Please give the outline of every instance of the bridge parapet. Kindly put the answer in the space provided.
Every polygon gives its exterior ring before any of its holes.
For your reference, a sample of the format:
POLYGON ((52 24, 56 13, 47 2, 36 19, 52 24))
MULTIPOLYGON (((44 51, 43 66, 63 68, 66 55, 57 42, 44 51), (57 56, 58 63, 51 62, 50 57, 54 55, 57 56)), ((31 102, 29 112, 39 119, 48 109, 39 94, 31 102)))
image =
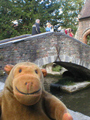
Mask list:
POLYGON ((61 60, 61 61, 65 62, 69 62, 74 63, 78 65, 80 65, 89 69, 90 69, 90 46, 87 45, 81 42, 76 39, 70 37, 62 33, 55 33, 58 39, 56 40, 58 40, 57 43, 59 47, 60 51, 59 52, 59 57, 61 60))
POLYGON ((8 63, 9 64, 15 64, 19 62, 25 61, 29 61, 34 62, 38 65, 41 66, 45 64, 48 64, 48 62, 50 63, 55 61, 56 55, 57 57, 57 52, 55 46, 56 43, 57 45, 57 37, 53 35, 55 34, 53 33, 42 33, 42 34, 26 37, 21 39, 17 39, 13 41, 4 42, 3 44, 3 41, 0 45, 0 56, 2 56, 2 59, 0 59, 0 63, 2 63, 0 65, 1 67, 6 64, 8 63), (51 60, 51 56, 53 56, 53 60, 51 60))
POLYGON ((57 41, 58 39, 57 44, 59 49, 57 50, 59 50, 58 54, 59 52, 58 58, 60 59, 57 59, 58 64, 59 64, 67 69, 74 74, 74 76, 82 77, 83 79, 87 79, 89 78, 90 80, 90 46, 87 45, 81 42, 76 39, 70 37, 62 33, 55 33, 56 37, 57 35, 57 41))
POLYGON ((53 32, 44 33, 32 36, 28 36, 24 38, 19 38, 15 40, 15 39, 11 41, 10 40, 5 42, 2 41, 0 44, 0 69, 1 69, 7 64, 15 64, 19 62, 28 61, 34 62, 35 63, 39 66, 41 66, 49 63, 56 62, 66 68, 74 72, 78 70, 79 71, 80 69, 81 73, 83 73, 85 72, 88 77, 88 74, 90 78, 90 46, 87 45, 73 38, 72 38, 65 34, 60 32, 57 33, 53 32))

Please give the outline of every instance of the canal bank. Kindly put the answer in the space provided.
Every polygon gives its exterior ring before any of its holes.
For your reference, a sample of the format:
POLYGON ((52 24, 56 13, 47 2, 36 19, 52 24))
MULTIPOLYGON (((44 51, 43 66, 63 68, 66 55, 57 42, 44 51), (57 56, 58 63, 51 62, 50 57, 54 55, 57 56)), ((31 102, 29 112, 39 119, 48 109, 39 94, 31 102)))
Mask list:
MULTIPOLYGON (((66 105, 68 109, 75 111, 76 111, 87 116, 90 116, 90 96, 89 98, 90 94, 89 96, 90 91, 90 87, 86 88, 87 89, 82 89, 76 92, 68 94, 69 93, 64 92, 58 88, 56 89, 55 87, 52 91, 50 85, 53 84, 54 84, 58 82, 58 76, 51 76, 53 77, 49 76, 51 77, 46 76, 45 79, 45 85, 44 85, 46 90, 49 92, 50 92, 57 97, 66 105)), ((81 86, 83 87, 82 83, 81 86)), ((86 120, 88 120, 87 118, 86 120)))

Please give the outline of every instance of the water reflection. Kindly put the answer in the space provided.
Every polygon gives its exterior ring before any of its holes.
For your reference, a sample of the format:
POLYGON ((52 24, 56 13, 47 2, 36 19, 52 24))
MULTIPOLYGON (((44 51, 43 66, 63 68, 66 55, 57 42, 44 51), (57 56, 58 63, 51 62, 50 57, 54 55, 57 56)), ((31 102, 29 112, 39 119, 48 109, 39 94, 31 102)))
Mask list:
POLYGON ((68 108, 72 110, 80 112, 86 115, 90 116, 90 88, 83 90, 76 93, 70 94, 65 93, 58 91, 51 91, 51 93, 55 95, 57 97, 62 101, 63 101, 68 108))

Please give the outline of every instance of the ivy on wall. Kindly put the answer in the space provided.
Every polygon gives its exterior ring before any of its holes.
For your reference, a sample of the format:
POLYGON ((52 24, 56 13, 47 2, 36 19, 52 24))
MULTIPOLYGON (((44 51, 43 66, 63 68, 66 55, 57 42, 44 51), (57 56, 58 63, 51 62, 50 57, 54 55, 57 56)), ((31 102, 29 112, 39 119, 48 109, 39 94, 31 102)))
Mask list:
POLYGON ((0 60, 4 60, 2 59, 4 58, 2 54, 0 54, 0 60))
POLYGON ((87 45, 90 45, 90 35, 88 35, 87 38, 87 45))

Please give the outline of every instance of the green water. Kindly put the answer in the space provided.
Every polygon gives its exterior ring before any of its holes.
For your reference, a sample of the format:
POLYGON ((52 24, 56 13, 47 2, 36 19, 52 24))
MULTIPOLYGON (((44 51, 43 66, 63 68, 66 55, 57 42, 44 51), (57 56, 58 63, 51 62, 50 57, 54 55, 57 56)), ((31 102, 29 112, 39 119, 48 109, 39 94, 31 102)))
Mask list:
POLYGON ((84 114, 88 116, 90 116, 90 88, 88 88, 88 89, 77 92, 78 93, 69 94, 58 91, 56 91, 50 92, 53 94, 61 100, 67 107, 68 108, 74 111, 76 111, 84 114))

